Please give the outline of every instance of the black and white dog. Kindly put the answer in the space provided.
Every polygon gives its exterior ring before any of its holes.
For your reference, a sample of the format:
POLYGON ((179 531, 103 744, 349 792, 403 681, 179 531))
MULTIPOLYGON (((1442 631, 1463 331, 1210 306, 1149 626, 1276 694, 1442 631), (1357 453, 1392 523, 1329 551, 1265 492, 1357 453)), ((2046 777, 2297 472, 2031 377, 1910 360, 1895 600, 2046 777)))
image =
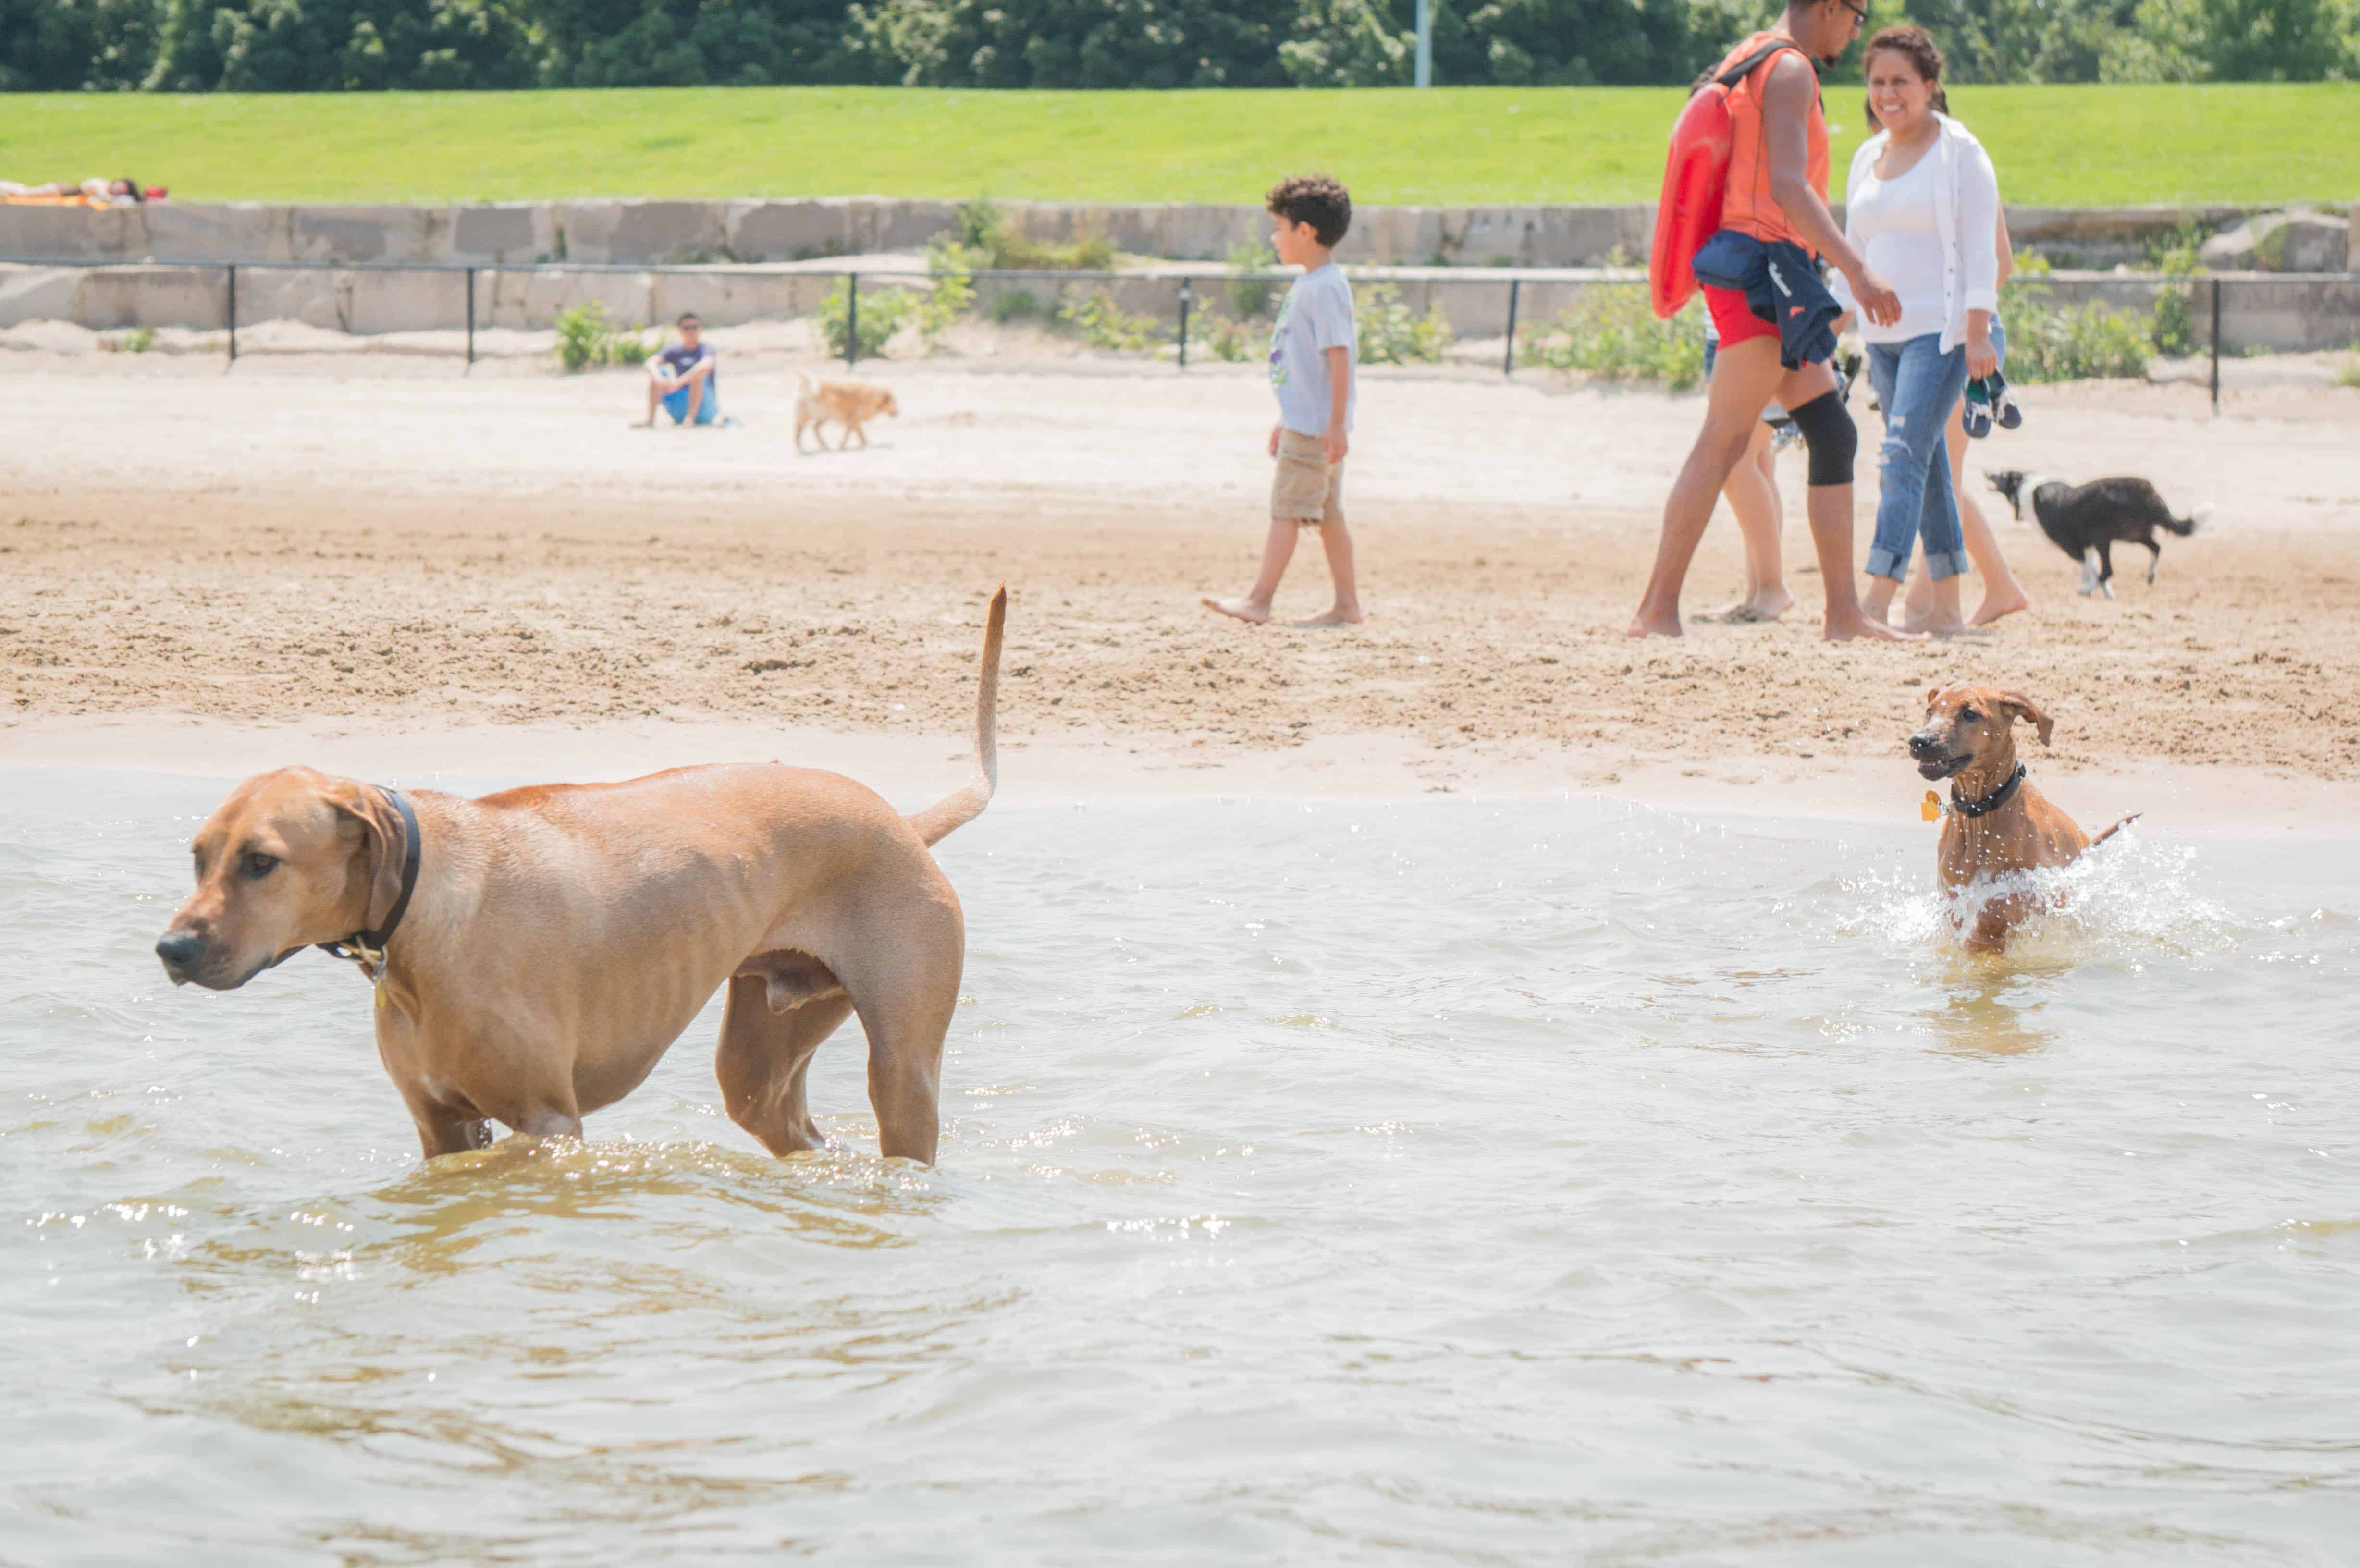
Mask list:
POLYGON ((2215 507, 2202 504, 2185 521, 2175 517, 2151 483, 2140 477, 2110 477, 2077 485, 2019 471, 1987 471, 1988 485, 2009 501, 2018 521, 2024 521, 2027 505, 2042 530, 2060 549, 2082 564, 2081 595, 2101 590, 2113 600, 2111 545, 2117 541, 2145 545, 2152 553, 2146 581, 2154 583, 2161 551, 2155 534, 2158 528, 2182 537, 2192 535, 2215 507))

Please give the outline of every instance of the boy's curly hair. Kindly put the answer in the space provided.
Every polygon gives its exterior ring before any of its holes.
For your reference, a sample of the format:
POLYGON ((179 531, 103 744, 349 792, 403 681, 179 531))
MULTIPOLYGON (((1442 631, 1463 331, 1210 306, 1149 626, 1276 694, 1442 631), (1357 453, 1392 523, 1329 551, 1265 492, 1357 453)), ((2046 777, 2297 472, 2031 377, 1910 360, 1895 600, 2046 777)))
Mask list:
POLYGON ((1291 222, 1311 224, 1320 245, 1333 248, 1349 232, 1351 219, 1351 204, 1349 192, 1340 181, 1322 172, 1287 177, 1265 194, 1266 210, 1291 222))

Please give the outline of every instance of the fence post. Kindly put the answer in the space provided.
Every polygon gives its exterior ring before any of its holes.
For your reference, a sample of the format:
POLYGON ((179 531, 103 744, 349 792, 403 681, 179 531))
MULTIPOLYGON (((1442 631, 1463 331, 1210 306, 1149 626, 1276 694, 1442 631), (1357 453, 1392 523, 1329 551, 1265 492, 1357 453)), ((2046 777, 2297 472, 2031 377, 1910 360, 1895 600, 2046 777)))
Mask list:
POLYGON ((2220 405, 2221 279, 2216 276, 2211 279, 2210 386, 2212 410, 2217 416, 2220 405))
POLYGON ((470 371, 475 360, 475 269, 470 266, 465 272, 466 343, 465 355, 466 365, 470 371))
POLYGON ((848 367, 856 365, 858 352, 858 274, 854 272, 847 274, 847 359, 848 367))
POLYGON ((1503 355, 1503 375, 1512 377, 1513 373, 1514 337, 1517 322, 1521 278, 1512 278, 1507 314, 1506 345, 1503 355))
POLYGON ((1185 370, 1187 365, 1188 331, 1191 303, 1191 279, 1184 276, 1180 280, 1178 330, 1178 367, 1185 370))
POLYGON ((227 364, 233 365, 237 356, 236 332, 237 320, 236 297, 237 267, 233 263, 226 266, 227 364))

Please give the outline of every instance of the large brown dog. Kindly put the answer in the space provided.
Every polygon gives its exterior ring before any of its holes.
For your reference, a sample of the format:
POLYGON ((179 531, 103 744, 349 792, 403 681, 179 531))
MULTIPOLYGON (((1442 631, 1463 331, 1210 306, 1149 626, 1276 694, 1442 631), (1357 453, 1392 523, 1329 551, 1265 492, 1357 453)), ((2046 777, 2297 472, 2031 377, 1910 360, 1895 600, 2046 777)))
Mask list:
POLYGON ((864 449, 869 442, 863 427, 868 419, 882 415, 898 418, 898 402, 890 389, 862 382, 828 380, 814 384, 808 376, 798 371, 799 387, 795 415, 795 443, 800 453, 804 431, 809 427, 819 450, 825 451, 823 427, 832 421, 843 428, 838 451, 847 448, 857 434, 864 449))
MULTIPOLYGON (((2034 724, 2042 746, 2048 746, 2054 723, 2032 700, 2017 692, 1962 682, 1928 691, 1927 722, 1907 743, 1923 779, 1954 780, 1938 850, 1938 879, 1946 893, 1955 895, 1977 883, 2066 864, 2137 818, 2126 815, 2091 841, 2071 819, 2030 784, 2016 754, 2012 726, 2019 718, 2034 724)), ((2014 928, 2044 905, 2044 895, 2020 885, 1993 891, 1976 909, 1971 928, 1954 902, 1952 916, 1971 951, 1997 951, 2014 928)))
POLYGON ((582 1118, 634 1089, 718 986, 729 986, 716 1066, 729 1116, 780 1155, 822 1144, 805 1104, 805 1071, 817 1046, 855 1010, 869 1038, 868 1083, 883 1154, 932 1162, 937 1151, 937 1073, 963 971, 961 906, 927 847, 982 812, 996 788, 995 707, 1007 593, 992 599, 980 665, 977 780, 909 820, 849 778, 779 764, 685 768, 612 785, 526 787, 471 800, 423 790, 411 797, 294 767, 239 785, 193 840, 197 887, 156 947, 172 981, 232 990, 307 944, 328 944, 376 981, 375 1038, 429 1157, 487 1145, 494 1120, 525 1136, 581 1135, 582 1118))

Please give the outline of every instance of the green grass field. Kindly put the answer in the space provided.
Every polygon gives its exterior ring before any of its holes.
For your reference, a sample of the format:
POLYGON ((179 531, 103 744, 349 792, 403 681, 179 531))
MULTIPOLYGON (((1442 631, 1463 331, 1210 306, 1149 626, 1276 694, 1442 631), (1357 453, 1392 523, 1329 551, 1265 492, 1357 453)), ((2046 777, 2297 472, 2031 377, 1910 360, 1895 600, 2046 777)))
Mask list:
MULTIPOLYGON (((484 201, 602 196, 725 197, 863 194, 1087 201, 1251 201, 1280 172, 1319 166, 1338 172, 1365 203, 1445 203, 1652 201, 1660 175, 1664 136, 1683 94, 1668 89, 1457 89, 1342 92, 991 93, 852 88, 714 88, 489 93, 164 96, 30 93, 0 98, 0 176, 27 180, 126 172, 184 199, 344 201, 484 201)), ((1959 87, 1953 105, 1992 149, 2009 201, 2045 205, 2355 200, 2360 194, 2360 82, 2295 85, 1959 87)), ((1836 180, 1860 133, 1861 88, 1848 81, 1829 84, 1830 118, 1839 125, 1836 180)))

